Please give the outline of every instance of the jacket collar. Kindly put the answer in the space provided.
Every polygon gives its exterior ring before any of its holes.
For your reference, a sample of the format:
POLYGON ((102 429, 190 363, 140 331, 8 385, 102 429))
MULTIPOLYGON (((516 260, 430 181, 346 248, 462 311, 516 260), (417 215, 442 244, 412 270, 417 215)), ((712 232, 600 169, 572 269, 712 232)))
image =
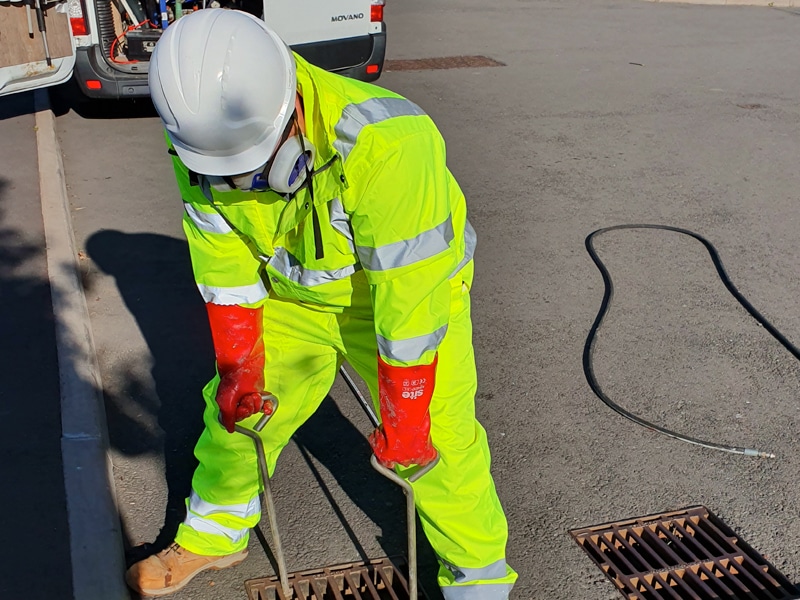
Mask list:
POLYGON ((339 115, 331 115, 327 114, 329 107, 320 103, 320 93, 319 84, 314 75, 319 69, 311 65, 298 55, 294 54, 296 64, 298 92, 302 98, 306 127, 306 136, 315 146, 317 150, 317 157, 315 163, 315 169, 327 163, 337 154, 333 146, 335 138, 333 119, 337 119, 339 115))
MULTIPOLYGON (((298 91, 302 98, 306 129, 306 136, 314 145, 316 149, 315 170, 329 164, 328 168, 314 176, 314 202, 317 206, 325 204, 340 196, 348 188, 341 159, 333 147, 333 125, 326 116, 325 106, 321 106, 319 88, 313 72, 316 69, 295 53, 298 91)), ((293 229, 311 213, 309 189, 304 189, 288 202, 280 217, 277 234, 282 235, 293 229)))

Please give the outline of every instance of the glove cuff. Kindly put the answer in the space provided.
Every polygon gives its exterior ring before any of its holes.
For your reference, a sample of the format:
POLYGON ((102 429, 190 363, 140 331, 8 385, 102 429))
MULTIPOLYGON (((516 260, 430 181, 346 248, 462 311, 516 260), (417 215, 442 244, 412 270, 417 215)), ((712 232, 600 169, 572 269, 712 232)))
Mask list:
POLYGON ((434 358, 433 362, 427 365, 408 366, 400 367, 389 365, 378 354, 378 378, 381 414, 385 432, 404 424, 412 426, 422 425, 423 421, 427 424, 426 433, 429 428, 428 410, 435 386, 435 375, 438 355, 434 358))
POLYGON ((252 357, 263 354, 262 323, 263 307, 252 309, 236 305, 230 305, 226 306, 209 303, 206 305, 213 341, 218 368, 221 375, 237 368, 252 357))

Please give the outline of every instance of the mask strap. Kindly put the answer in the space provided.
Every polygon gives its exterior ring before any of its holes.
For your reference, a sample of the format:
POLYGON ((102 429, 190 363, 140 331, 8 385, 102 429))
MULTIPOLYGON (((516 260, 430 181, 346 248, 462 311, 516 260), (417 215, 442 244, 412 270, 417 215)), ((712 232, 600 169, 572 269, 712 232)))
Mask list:
MULTIPOLYGON (((315 256, 318 261, 324 258, 324 252, 321 228, 317 207, 314 200, 314 196, 313 173, 312 174, 313 165, 309 165, 309 161, 305 161, 306 180, 312 205, 312 220, 315 249, 315 256)), ((298 132, 303 156, 307 155, 304 140, 304 135, 299 125, 296 111, 294 117, 298 132)))

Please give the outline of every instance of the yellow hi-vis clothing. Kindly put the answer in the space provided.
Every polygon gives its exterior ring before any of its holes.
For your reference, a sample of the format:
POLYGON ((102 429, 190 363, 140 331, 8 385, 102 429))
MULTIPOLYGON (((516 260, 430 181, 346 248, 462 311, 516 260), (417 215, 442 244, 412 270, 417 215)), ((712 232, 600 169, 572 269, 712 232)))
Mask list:
MULTIPOLYGON (((430 409, 432 442, 440 454, 440 463, 414 484, 418 512, 425 532, 441 562, 439 582, 447 600, 505 600, 517 576, 504 560, 508 527, 489 471, 490 459, 485 432, 475 418, 474 396, 477 385, 472 347, 469 302, 475 235, 467 220, 465 198, 446 166, 444 143, 434 124, 417 105, 387 90, 327 73, 296 57, 298 85, 303 104, 307 136, 317 149, 313 183, 314 203, 320 219, 323 256, 317 259, 310 191, 305 189, 288 201, 274 193, 218 192, 174 157, 175 172, 186 209, 184 224, 197 285, 206 303, 264 306, 265 387, 279 398, 279 407, 262 434, 271 473, 279 454, 297 428, 315 411, 333 383, 338 367, 345 359, 367 383, 378 411, 377 352, 388 363, 399 367, 431 363, 438 352, 436 383, 430 409)), ((252 443, 246 436, 227 433, 219 423, 215 398, 218 376, 204 388, 206 428, 194 450, 200 464, 194 475, 187 515, 175 541, 199 554, 218 555, 240 551, 260 517, 257 461, 252 443)), ((258 416, 241 423, 252 427, 258 416)))

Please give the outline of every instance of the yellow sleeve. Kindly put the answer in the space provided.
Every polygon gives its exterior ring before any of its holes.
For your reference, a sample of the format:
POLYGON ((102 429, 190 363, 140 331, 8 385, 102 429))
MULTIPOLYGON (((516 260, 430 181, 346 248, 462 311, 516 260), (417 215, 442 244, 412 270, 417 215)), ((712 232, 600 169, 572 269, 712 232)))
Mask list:
POLYGON ((408 366, 431 363, 447 329, 450 307, 450 278, 459 261, 454 233, 452 198, 461 194, 447 168, 444 142, 433 127, 431 132, 417 132, 395 141, 377 156, 370 157, 370 168, 359 177, 350 216, 358 256, 370 284, 379 352, 384 361, 395 366, 408 366))
POLYGON ((192 183, 188 168, 174 155, 173 164, 179 189, 184 203, 183 227, 188 243, 195 280, 205 302, 223 305, 238 304, 253 308, 259 306, 268 295, 261 276, 263 264, 247 239, 231 227, 220 212, 215 208, 210 190, 203 191, 202 182, 192 183))

